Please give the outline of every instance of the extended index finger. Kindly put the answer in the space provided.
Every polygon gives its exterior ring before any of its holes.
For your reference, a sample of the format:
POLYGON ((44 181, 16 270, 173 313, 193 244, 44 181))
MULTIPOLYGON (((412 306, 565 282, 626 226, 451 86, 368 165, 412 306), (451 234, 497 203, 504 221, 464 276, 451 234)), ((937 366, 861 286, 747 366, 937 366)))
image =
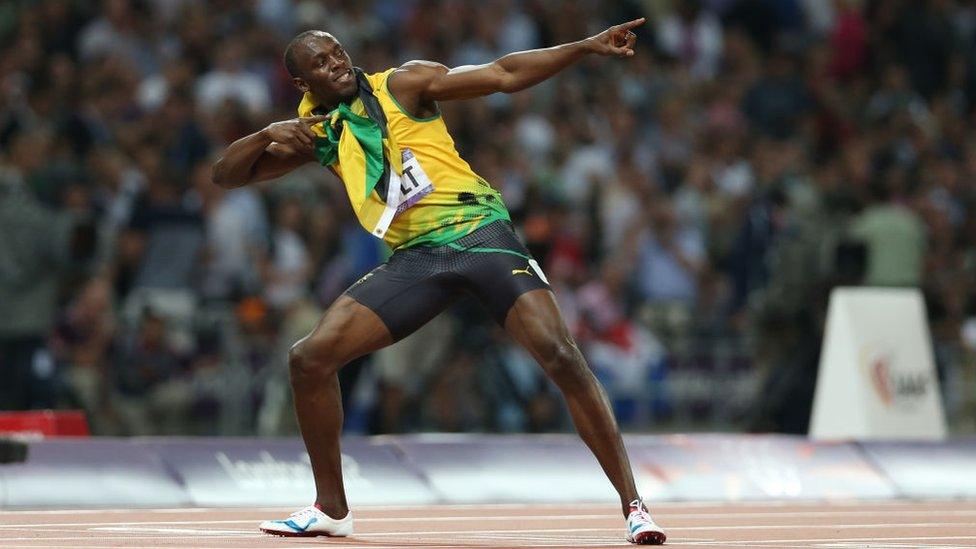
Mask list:
POLYGON ((643 17, 627 22, 618 25, 618 29, 624 31, 628 31, 642 25, 646 22, 646 18, 643 17))
POLYGON ((316 115, 312 116, 304 117, 300 118, 300 120, 309 125, 313 125, 325 121, 329 119, 329 115, 316 115))

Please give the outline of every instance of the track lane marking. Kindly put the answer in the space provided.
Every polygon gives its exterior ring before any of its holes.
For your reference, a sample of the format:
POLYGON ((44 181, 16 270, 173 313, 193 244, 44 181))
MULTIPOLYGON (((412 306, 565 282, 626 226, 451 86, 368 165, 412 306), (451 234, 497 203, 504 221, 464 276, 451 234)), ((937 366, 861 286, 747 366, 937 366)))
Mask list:
MULTIPOLYGON (((769 525, 684 526, 676 526, 664 527, 668 531, 734 531, 747 530, 836 529, 909 528, 973 528, 972 523, 895 523, 815 525, 805 524, 769 525)), ((580 528, 539 528, 472 530, 444 530, 380 532, 367 532, 356 534, 362 536, 387 536, 448 534, 455 535, 468 533, 475 534, 506 533, 571 532, 591 532, 623 529, 623 527, 609 525, 580 528)), ((133 532, 144 531, 149 527, 163 525, 163 523, 133 523, 129 524, 96 524, 88 525, 87 531, 96 531, 133 532)), ((150 528, 151 530, 178 532, 182 529, 150 528)), ((239 523, 243 521, 220 521, 220 523, 239 523)), ((976 534, 968 537, 976 538, 976 534)), ((191 530, 195 532, 204 530, 191 530)))
MULTIPOLYGON (((773 530, 796 529, 856 529, 879 528, 925 528, 932 527, 945 528, 950 527, 973 528, 973 524, 951 523, 927 523, 897 524, 881 523, 883 524, 819 525, 756 525, 671 527, 664 526, 665 532, 692 531, 703 531, 724 530, 728 531, 741 530, 773 530)), ((582 532, 616 530, 615 527, 591 528, 560 528, 538 529, 498 530, 464 530, 442 531, 404 532, 382 532, 357 534, 357 536, 369 536, 374 537, 387 536, 449 534, 454 535, 467 533, 480 534, 495 532, 504 533, 514 533, 523 532, 527 533, 548 532, 582 532)), ((976 539, 976 534, 962 538, 969 538, 976 539)))
POLYGON ((741 543, 754 544, 797 543, 820 543, 843 542, 857 543, 858 542, 883 542, 892 541, 896 542, 906 540, 971 540, 976 543, 976 534, 972 535, 952 536, 908 536, 886 537, 841 538, 819 538, 797 539, 753 540, 739 540, 719 541, 697 542, 708 545, 736 545, 741 543))
MULTIPOLYGON (((774 501, 746 500, 729 501, 715 500, 683 501, 646 501, 656 507, 698 507, 711 508, 731 506, 775 508, 780 507, 835 507, 839 508, 875 506, 882 507, 902 506, 909 507, 921 505, 940 504, 958 505, 961 500, 936 498, 913 501, 860 499, 861 500, 778 500, 774 501)), ((609 500, 584 503, 456 503, 444 504, 435 502, 427 505, 364 505, 356 507, 366 511, 415 510, 426 511, 439 508, 479 509, 590 509, 603 506, 616 506, 618 502, 609 500)), ((9 514, 45 514, 114 513, 149 512, 172 513, 225 511, 229 509, 240 509, 275 512, 288 511, 303 504, 296 504, 293 506, 237 507, 133 508, 112 508, 96 509, 88 508, 66 509, 14 509, 0 510, 0 515, 9 514)))
MULTIPOLYGON (((959 517, 976 516, 976 509, 951 511, 924 510, 897 512, 883 512, 855 511, 847 512, 839 511, 780 513, 763 513, 753 512, 731 513, 694 513, 672 514, 657 512, 651 514, 660 519, 717 519, 799 517, 864 516, 885 515, 959 517)), ((369 517, 355 518, 355 522, 419 522, 484 521, 577 519, 593 520, 608 519, 617 519, 618 515, 614 513, 606 514, 516 515, 475 516, 471 515, 424 517, 369 517)), ((72 527, 152 525, 227 524, 260 522, 260 518, 248 519, 196 520, 170 521, 142 521, 63 523, 52 522, 44 523, 0 524, 0 528, 55 527, 72 527)))

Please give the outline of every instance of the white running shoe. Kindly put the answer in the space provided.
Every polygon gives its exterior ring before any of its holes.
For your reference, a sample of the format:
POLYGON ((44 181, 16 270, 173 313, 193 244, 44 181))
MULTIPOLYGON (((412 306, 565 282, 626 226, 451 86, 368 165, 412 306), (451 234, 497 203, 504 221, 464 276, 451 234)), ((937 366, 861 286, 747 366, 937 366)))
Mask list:
POLYGON ((627 521, 629 532, 627 536, 627 541, 635 544, 652 545, 662 545, 666 540, 666 535, 662 528, 655 523, 640 499, 630 502, 630 512, 627 521))
POLYGON ((278 536, 303 537, 323 536, 344 537, 353 534, 353 517, 350 511, 343 519, 334 519, 313 505, 292 513, 286 520, 272 520, 262 522, 259 526, 260 530, 266 533, 278 536))

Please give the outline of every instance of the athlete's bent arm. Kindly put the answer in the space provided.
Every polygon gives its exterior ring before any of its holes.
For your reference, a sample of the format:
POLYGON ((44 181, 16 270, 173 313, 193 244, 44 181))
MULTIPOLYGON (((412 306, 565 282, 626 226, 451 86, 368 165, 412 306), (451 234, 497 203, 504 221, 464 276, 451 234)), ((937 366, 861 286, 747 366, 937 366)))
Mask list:
POLYGON ((523 90, 545 80, 588 54, 611 55, 622 57, 633 56, 636 37, 630 30, 643 24, 645 19, 641 18, 614 26, 597 35, 580 41, 548 48, 517 52, 506 55, 488 64, 463 66, 450 69, 438 63, 427 61, 410 61, 395 72, 389 83, 390 89, 403 102, 412 103, 414 97, 417 105, 406 105, 420 110, 436 101, 474 98, 498 92, 511 93, 523 90))
POLYGON ((273 123, 267 127, 232 143, 212 167, 212 181, 223 188, 235 188, 254 182, 277 178, 314 159, 313 146, 315 135, 310 128, 316 123, 326 120, 327 116, 312 116, 273 123))

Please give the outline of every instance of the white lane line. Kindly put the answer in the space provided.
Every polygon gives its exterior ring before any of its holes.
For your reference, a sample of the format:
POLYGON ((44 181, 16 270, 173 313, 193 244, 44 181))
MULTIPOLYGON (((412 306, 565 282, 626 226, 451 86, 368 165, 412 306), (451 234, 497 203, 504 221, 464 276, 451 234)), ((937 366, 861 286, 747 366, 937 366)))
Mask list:
MULTIPOLYGON (((66 515, 89 514, 119 514, 139 512, 158 513, 200 513, 216 511, 226 511, 228 508, 203 508, 197 507, 175 508, 149 508, 141 509, 137 507, 136 508, 120 509, 103 509, 97 508, 75 509, 64 509, 0 510, 0 516, 5 515, 66 515)), ((260 510, 260 508, 254 508, 260 510)))
MULTIPOLYGON (((792 518, 866 516, 884 515, 891 516, 922 517, 926 516, 955 517, 976 516, 976 509, 970 510, 943 511, 931 510, 879 512, 863 511, 817 511, 789 513, 769 513, 753 512, 731 513, 684 513, 680 514, 654 513, 659 519, 710 519, 769 518, 788 517, 792 518)), ((412 517, 369 517, 355 518, 356 522, 446 522, 475 521, 479 522, 521 520, 586 520, 617 519, 618 515, 614 513, 602 514, 523 515, 474 516, 470 515, 456 516, 412 517)), ((161 525, 219 524, 251 523, 260 522, 259 518, 249 519, 159 521, 90 522, 80 523, 44 523, 0 524, 0 528, 29 528, 92 526, 161 525)))
MULTIPOLYGON (((616 537, 612 539, 590 540, 565 540, 558 538, 553 538, 547 542, 543 540, 530 540, 538 542, 528 544, 520 543, 519 548, 536 547, 584 547, 614 545, 619 544, 623 547, 623 538, 616 537)), ((77 545, 77 542, 88 540, 106 542, 117 538, 90 538, 67 537, 63 538, 3 538, 7 541, 72 541, 74 546, 88 549, 119 548, 119 545, 77 545)), ((402 549, 404 545, 381 545, 357 543, 351 538, 348 543, 337 543, 335 538, 314 538, 314 542, 329 539, 328 549, 402 549)), ((472 539, 459 540, 458 545, 444 545, 454 540, 428 540, 431 544, 443 549, 450 547, 466 548, 470 546, 472 539)), ((6 549, 21 548, 52 548, 63 549, 65 544, 53 545, 8 545, 6 543, 2 546, 6 549)), ((125 549, 154 549, 162 546, 141 545, 137 546, 125 545, 125 549)), ((702 543, 702 541, 686 540, 669 540, 669 544, 681 544, 702 543)), ((275 549, 308 549, 309 544, 291 547, 275 545, 275 549)), ((133 540, 160 539, 146 536, 132 536, 125 539, 133 540)), ((237 547, 207 547, 207 549, 241 549, 237 547)), ((166 538, 167 541, 194 538, 166 538)), ((268 536, 263 536, 272 542, 278 539, 268 536)), ((486 540, 492 540, 492 538, 482 538, 486 540)), ((513 541, 520 539, 515 537, 513 541)))
MULTIPOLYGON (((163 546, 155 545, 127 545, 123 546, 117 545, 77 545, 73 544, 72 547, 80 547, 86 549, 173 549, 172 545, 163 546)), ((52 545, 24 544, 25 545, 8 545, 4 544, 4 549, 33 549, 37 548, 52 549, 65 549, 66 544, 52 545)), ((343 546, 328 545, 328 549, 335 549, 338 547, 346 547, 347 549, 402 549, 402 546, 371 546, 365 548, 361 545, 343 546)), ((308 549, 310 545, 299 545, 297 546, 274 546, 274 549, 308 549)), ((204 549, 241 549, 241 546, 219 547, 208 547, 204 549)), ((79 538, 70 538, 77 542, 79 538)))
POLYGON ((964 535, 962 536, 900 536, 896 537, 828 538, 790 539, 758 540, 744 540, 714 541, 698 542, 707 545, 727 545, 750 544, 803 543, 823 543, 838 542, 863 543, 886 542, 890 541, 897 542, 908 540, 925 541, 953 541, 970 540, 976 543, 976 535, 964 535))
MULTIPOLYGON (((83 538, 75 537, 46 537, 42 538, 34 537, 22 537, 2 538, 4 542, 11 541, 40 541, 44 542, 57 541, 69 541, 74 542, 69 546, 76 547, 88 547, 85 545, 78 545, 78 541, 91 540, 101 542, 105 542, 123 540, 155 540, 161 542, 172 542, 180 540, 199 540, 199 536, 152 536, 146 535, 142 536, 134 535, 132 536, 119 537, 103 536, 91 536, 83 538)), ((222 536, 209 536, 208 539, 221 540, 248 539, 254 539, 267 536, 237 536, 224 535, 222 536)), ((120 546, 116 544, 116 547, 129 547, 125 545, 120 546)), ((6 549, 7 546, 5 542, 3 546, 6 549)))
POLYGON ((224 524, 247 523, 255 523, 260 522, 260 518, 250 520, 229 520, 207 521, 155 521, 133 522, 98 522, 76 523, 44 523, 6 524, 0 525, 0 529, 21 529, 28 528, 32 529, 47 528, 74 527, 124 526, 155 525, 178 525, 201 524, 224 524))
MULTIPOLYGON (((623 525, 624 517, 614 514, 594 514, 592 515, 514 515, 483 517, 475 516, 419 517, 377 517, 355 518, 355 522, 376 522, 380 523, 399 522, 441 522, 474 521, 480 522, 493 521, 571 519, 618 519, 623 525)), ((42 528, 76 526, 88 527, 105 526, 170 525, 218 524, 257 523, 263 519, 209 520, 155 521, 96 522, 76 523, 35 523, 13 524, 0 524, 0 528, 14 529, 19 528, 42 528)))
MULTIPOLYGON (((515 515, 480 517, 476 516, 416 517, 375 517, 355 518, 355 522, 375 522, 379 523, 400 522, 446 522, 469 521, 483 522, 491 521, 532 520, 585 520, 614 519, 623 523, 623 517, 615 514, 593 514, 591 515, 515 515)), ((14 529, 19 528, 44 528, 70 526, 94 527, 99 526, 158 525, 225 524, 250 523, 261 522, 260 518, 252 519, 214 520, 158 521, 68 523, 35 523, 13 524, 0 524, 0 528, 14 529)))
MULTIPOLYGON (((901 527, 914 528, 973 528, 973 524, 949 523, 922 523, 900 524, 881 523, 881 524, 814 525, 806 524, 784 525, 752 525, 718 526, 670 527, 665 526, 665 530, 670 532, 683 531, 745 530, 789 530, 802 529, 806 530, 845 529, 897 528, 901 527)), ((448 534, 452 535, 469 534, 509 533, 566 532, 582 532, 615 531, 615 527, 603 527, 601 528, 563 528, 503 530, 463 530, 441 531, 399 532, 362 533, 356 535, 373 537, 384 536, 425 535, 448 534)), ((963 539, 976 538, 975 536, 965 536, 963 539)))
POLYGON ((815 547, 841 547, 847 549, 862 549, 866 548, 881 549, 897 549, 904 547, 911 549, 915 549, 919 547, 930 547, 936 549, 958 549, 960 545, 941 545, 943 544, 933 545, 926 544, 920 545, 917 543, 872 543, 866 544, 862 543, 852 542, 850 543, 816 543, 812 545, 815 547))
MULTIPOLYGON (((757 525, 675 526, 667 527, 668 530, 677 531, 702 530, 772 530, 795 529, 823 529, 828 528, 841 529, 888 528, 946 528, 973 527, 972 523, 952 522, 922 522, 908 523, 886 522, 885 523, 853 524, 809 524, 757 525)), ((135 522, 41 524, 0 525, 7 529, 25 528, 35 530, 69 527, 86 527, 90 530, 136 530, 142 526, 156 527, 186 525, 247 524, 256 523, 256 519, 243 520, 197 521, 157 521, 135 522)), ((357 519, 357 521, 382 522, 419 522, 434 521, 429 518, 413 518, 399 520, 391 519, 357 519)), ((560 527, 549 529, 505 530, 458 530, 450 532, 476 532, 561 531, 560 527)), ((512 517, 494 517, 490 520, 501 521, 526 518, 514 516, 512 517)), ((402 535, 410 532, 372 533, 368 535, 402 535)), ((572 516, 560 517, 539 516, 540 519, 564 518, 572 519, 572 516)), ((485 517, 477 517, 473 520, 484 521, 485 517)), ((612 529, 616 526, 607 526, 599 529, 612 529)), ((444 521, 458 519, 441 517, 444 521)), ((586 531, 591 529, 573 529, 573 531, 586 531)), ((608 518, 599 514, 596 518, 608 518)))
POLYGON ((65 507, 56 509, 38 508, 13 508, 0 510, 0 515, 9 514, 13 515, 24 514, 48 514, 111 513, 156 512, 172 512, 176 513, 193 512, 225 511, 229 509, 270 510, 294 509, 294 507, 259 507, 255 506, 237 507, 197 507, 193 506, 183 507, 141 507, 137 506, 126 508, 104 508, 95 506, 75 508, 65 507))
POLYGON ((238 536, 242 535, 251 536, 258 534, 257 530, 221 530, 199 529, 175 528, 128 527, 110 527, 99 527, 89 528, 88 531, 100 532, 145 533, 151 533, 177 535, 212 536, 222 536, 227 535, 238 536))
POLYGON ((760 512, 700 513, 684 513, 652 512, 653 516, 657 518, 705 519, 720 518, 766 518, 787 517, 791 518, 802 517, 824 517, 873 516, 879 515, 890 516, 976 516, 976 509, 969 510, 905 510, 859 511, 816 511, 765 513, 760 512))
POLYGON ((680 531, 697 530, 770 530, 797 529, 845 529, 900 528, 974 528, 973 523, 961 523, 934 522, 930 523, 886 523, 864 524, 837 524, 815 525, 808 524, 788 525, 746 525, 724 526, 701 526, 679 527, 665 527, 666 530, 680 531))
MULTIPOLYGON (((951 504, 956 507, 970 503, 950 500, 922 500, 909 502, 902 501, 880 502, 839 501, 817 502, 800 501, 790 502, 711 502, 707 507, 732 509, 727 513, 717 510, 705 512, 693 512, 673 511, 669 508, 702 507, 701 503, 683 502, 650 502, 655 515, 688 518, 791 516, 829 516, 887 514, 923 515, 928 514, 976 514, 976 508, 966 509, 913 509, 917 507, 938 504, 951 504), (768 511, 734 511, 738 507, 760 507, 764 508, 799 507, 835 508, 839 510, 768 511), (880 507, 879 509, 863 509, 872 505, 880 507), (851 511, 849 507, 862 507, 851 511)), ((238 511, 248 513, 291 513, 295 507, 187 507, 180 508, 112 509, 70 509, 0 510, 0 516, 35 515, 92 515, 148 513, 156 514, 225 513, 238 511)), ((354 510, 364 513, 376 511, 423 511, 436 513, 455 509, 463 510, 534 509, 551 510, 552 514, 543 516, 559 517, 568 514, 557 512, 562 509, 591 509, 604 506, 597 504, 474 504, 411 506, 357 506, 354 510)), ((616 511, 608 510, 606 516, 616 516, 616 511)), ((466 515, 464 518, 485 518, 466 515)))
MULTIPOLYGON (((948 498, 934 498, 907 501, 895 499, 832 499, 788 500, 738 500, 734 501, 718 500, 674 501, 656 500, 644 501, 655 507, 711 507, 734 506, 761 507, 794 507, 798 506, 827 507, 843 507, 876 505, 882 507, 903 505, 914 506, 921 504, 959 504, 959 500, 948 498)), ((419 509, 423 510, 440 507, 479 509, 517 508, 588 508, 604 506, 614 507, 618 504, 615 500, 567 503, 460 503, 417 505, 372 505, 360 506, 364 509, 390 510, 419 509)))
MULTIPOLYGON (((647 501, 652 507, 660 509, 696 507, 755 507, 768 508, 791 507, 833 507, 840 508, 877 506, 886 509, 899 506, 916 507, 920 505, 946 504, 957 505, 966 503, 958 500, 937 498, 907 501, 863 499, 859 500, 785 500, 763 501, 740 500, 734 501, 712 500, 686 501, 647 501)), ((367 511, 414 510, 426 511, 451 508, 466 509, 589 509, 597 507, 615 508, 616 502, 608 500, 585 503, 502 503, 490 504, 482 503, 452 504, 440 503, 404 505, 370 505, 356 506, 356 509, 367 511)), ((293 506, 247 507, 191 507, 169 508, 103 508, 53 509, 14 509, 0 510, 0 515, 35 514, 46 514, 57 515, 147 512, 157 513, 222 512, 231 509, 265 512, 291 512, 302 504, 293 506)))

